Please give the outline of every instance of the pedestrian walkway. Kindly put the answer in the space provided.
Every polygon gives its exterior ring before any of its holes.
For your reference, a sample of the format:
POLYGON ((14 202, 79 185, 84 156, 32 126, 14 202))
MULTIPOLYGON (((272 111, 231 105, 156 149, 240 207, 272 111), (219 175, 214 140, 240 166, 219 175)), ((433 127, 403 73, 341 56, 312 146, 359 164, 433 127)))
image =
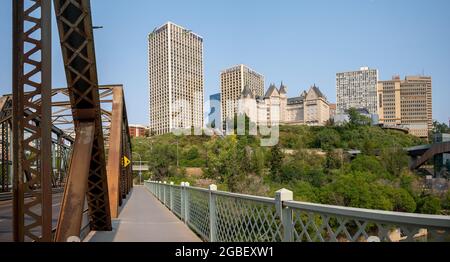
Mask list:
POLYGON ((138 186, 133 189, 130 199, 125 203, 118 219, 113 220, 113 232, 91 232, 85 240, 87 242, 200 242, 201 240, 180 220, 169 210, 165 207, 156 199, 142 186, 138 186))

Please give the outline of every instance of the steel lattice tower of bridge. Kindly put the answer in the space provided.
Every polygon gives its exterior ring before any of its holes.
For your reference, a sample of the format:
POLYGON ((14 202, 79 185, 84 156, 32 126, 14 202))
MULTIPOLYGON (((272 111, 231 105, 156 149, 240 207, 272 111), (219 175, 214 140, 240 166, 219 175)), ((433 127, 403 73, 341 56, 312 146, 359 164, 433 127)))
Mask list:
POLYGON ((98 80, 90 2, 89 0, 53 0, 68 88, 52 89, 51 82, 52 71, 51 58, 51 28, 52 4, 51 0, 13 0, 13 94, 0 97, 1 177, 1 192, 9 192, 12 169, 13 215, 14 241, 21 242, 25 241, 62 242, 73 236, 80 237, 83 217, 87 212, 90 230, 103 231, 112 231, 111 219, 118 216, 118 209, 132 188, 132 167, 122 167, 121 159, 132 155, 123 85, 99 86, 98 80), (57 186, 65 188, 61 209, 56 229, 52 227, 52 191, 57 186))

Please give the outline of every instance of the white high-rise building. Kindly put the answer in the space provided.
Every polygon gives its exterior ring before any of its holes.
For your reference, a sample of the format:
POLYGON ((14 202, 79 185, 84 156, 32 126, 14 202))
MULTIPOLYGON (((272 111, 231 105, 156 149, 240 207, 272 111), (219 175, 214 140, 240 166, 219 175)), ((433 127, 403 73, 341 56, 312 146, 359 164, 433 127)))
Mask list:
POLYGON ((337 73, 336 77, 337 97, 337 114, 345 114, 347 110, 351 108, 362 109, 367 109, 370 114, 377 114, 378 109, 377 104, 378 99, 377 98, 378 70, 366 67, 362 67, 359 71, 337 73))
POLYGON ((175 24, 169 22, 154 30, 149 36, 149 88, 150 129, 153 134, 158 135, 169 133, 178 128, 188 129, 193 128, 203 128, 204 118, 204 112, 203 108, 204 98, 203 42, 203 38, 189 30, 175 24))

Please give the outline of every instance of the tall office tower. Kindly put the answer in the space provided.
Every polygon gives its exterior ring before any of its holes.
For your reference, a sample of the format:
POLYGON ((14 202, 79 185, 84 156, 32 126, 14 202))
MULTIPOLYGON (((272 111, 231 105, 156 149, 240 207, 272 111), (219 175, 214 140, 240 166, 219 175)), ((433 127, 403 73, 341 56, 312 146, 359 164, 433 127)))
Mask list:
POLYGON ((154 30, 149 36, 149 66, 150 124, 151 132, 157 135, 166 134, 178 128, 188 129, 193 128, 203 128, 204 118, 203 104, 204 100, 203 45, 203 38, 189 30, 169 22, 154 30))
POLYGON ((432 78, 425 76, 408 76, 402 81, 399 76, 395 76, 391 81, 380 81, 378 85, 378 112, 380 119, 380 123, 387 125, 398 126, 402 126, 409 129, 411 134, 420 137, 427 137, 433 126, 432 95, 432 78))
POLYGON ((368 110, 370 114, 377 114, 377 92, 378 74, 378 70, 374 69, 370 69, 367 67, 363 67, 358 71, 337 73, 336 77, 337 97, 337 114, 345 114, 348 109, 352 108, 361 109, 363 108, 368 110))
POLYGON ((225 70, 221 72, 221 90, 222 118, 223 128, 226 128, 227 119, 233 119, 238 110, 239 102, 240 99, 245 87, 251 90, 253 96, 258 97, 264 97, 264 87, 265 83, 264 76, 258 73, 246 66, 241 64, 225 70))

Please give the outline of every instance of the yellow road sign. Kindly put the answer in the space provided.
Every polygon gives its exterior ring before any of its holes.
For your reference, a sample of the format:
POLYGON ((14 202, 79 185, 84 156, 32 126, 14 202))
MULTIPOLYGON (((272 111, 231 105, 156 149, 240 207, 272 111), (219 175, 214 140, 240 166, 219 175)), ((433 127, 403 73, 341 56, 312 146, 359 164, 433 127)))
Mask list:
POLYGON ((122 164, 124 168, 125 166, 125 168, 129 166, 131 162, 125 155, 122 160, 122 164))

